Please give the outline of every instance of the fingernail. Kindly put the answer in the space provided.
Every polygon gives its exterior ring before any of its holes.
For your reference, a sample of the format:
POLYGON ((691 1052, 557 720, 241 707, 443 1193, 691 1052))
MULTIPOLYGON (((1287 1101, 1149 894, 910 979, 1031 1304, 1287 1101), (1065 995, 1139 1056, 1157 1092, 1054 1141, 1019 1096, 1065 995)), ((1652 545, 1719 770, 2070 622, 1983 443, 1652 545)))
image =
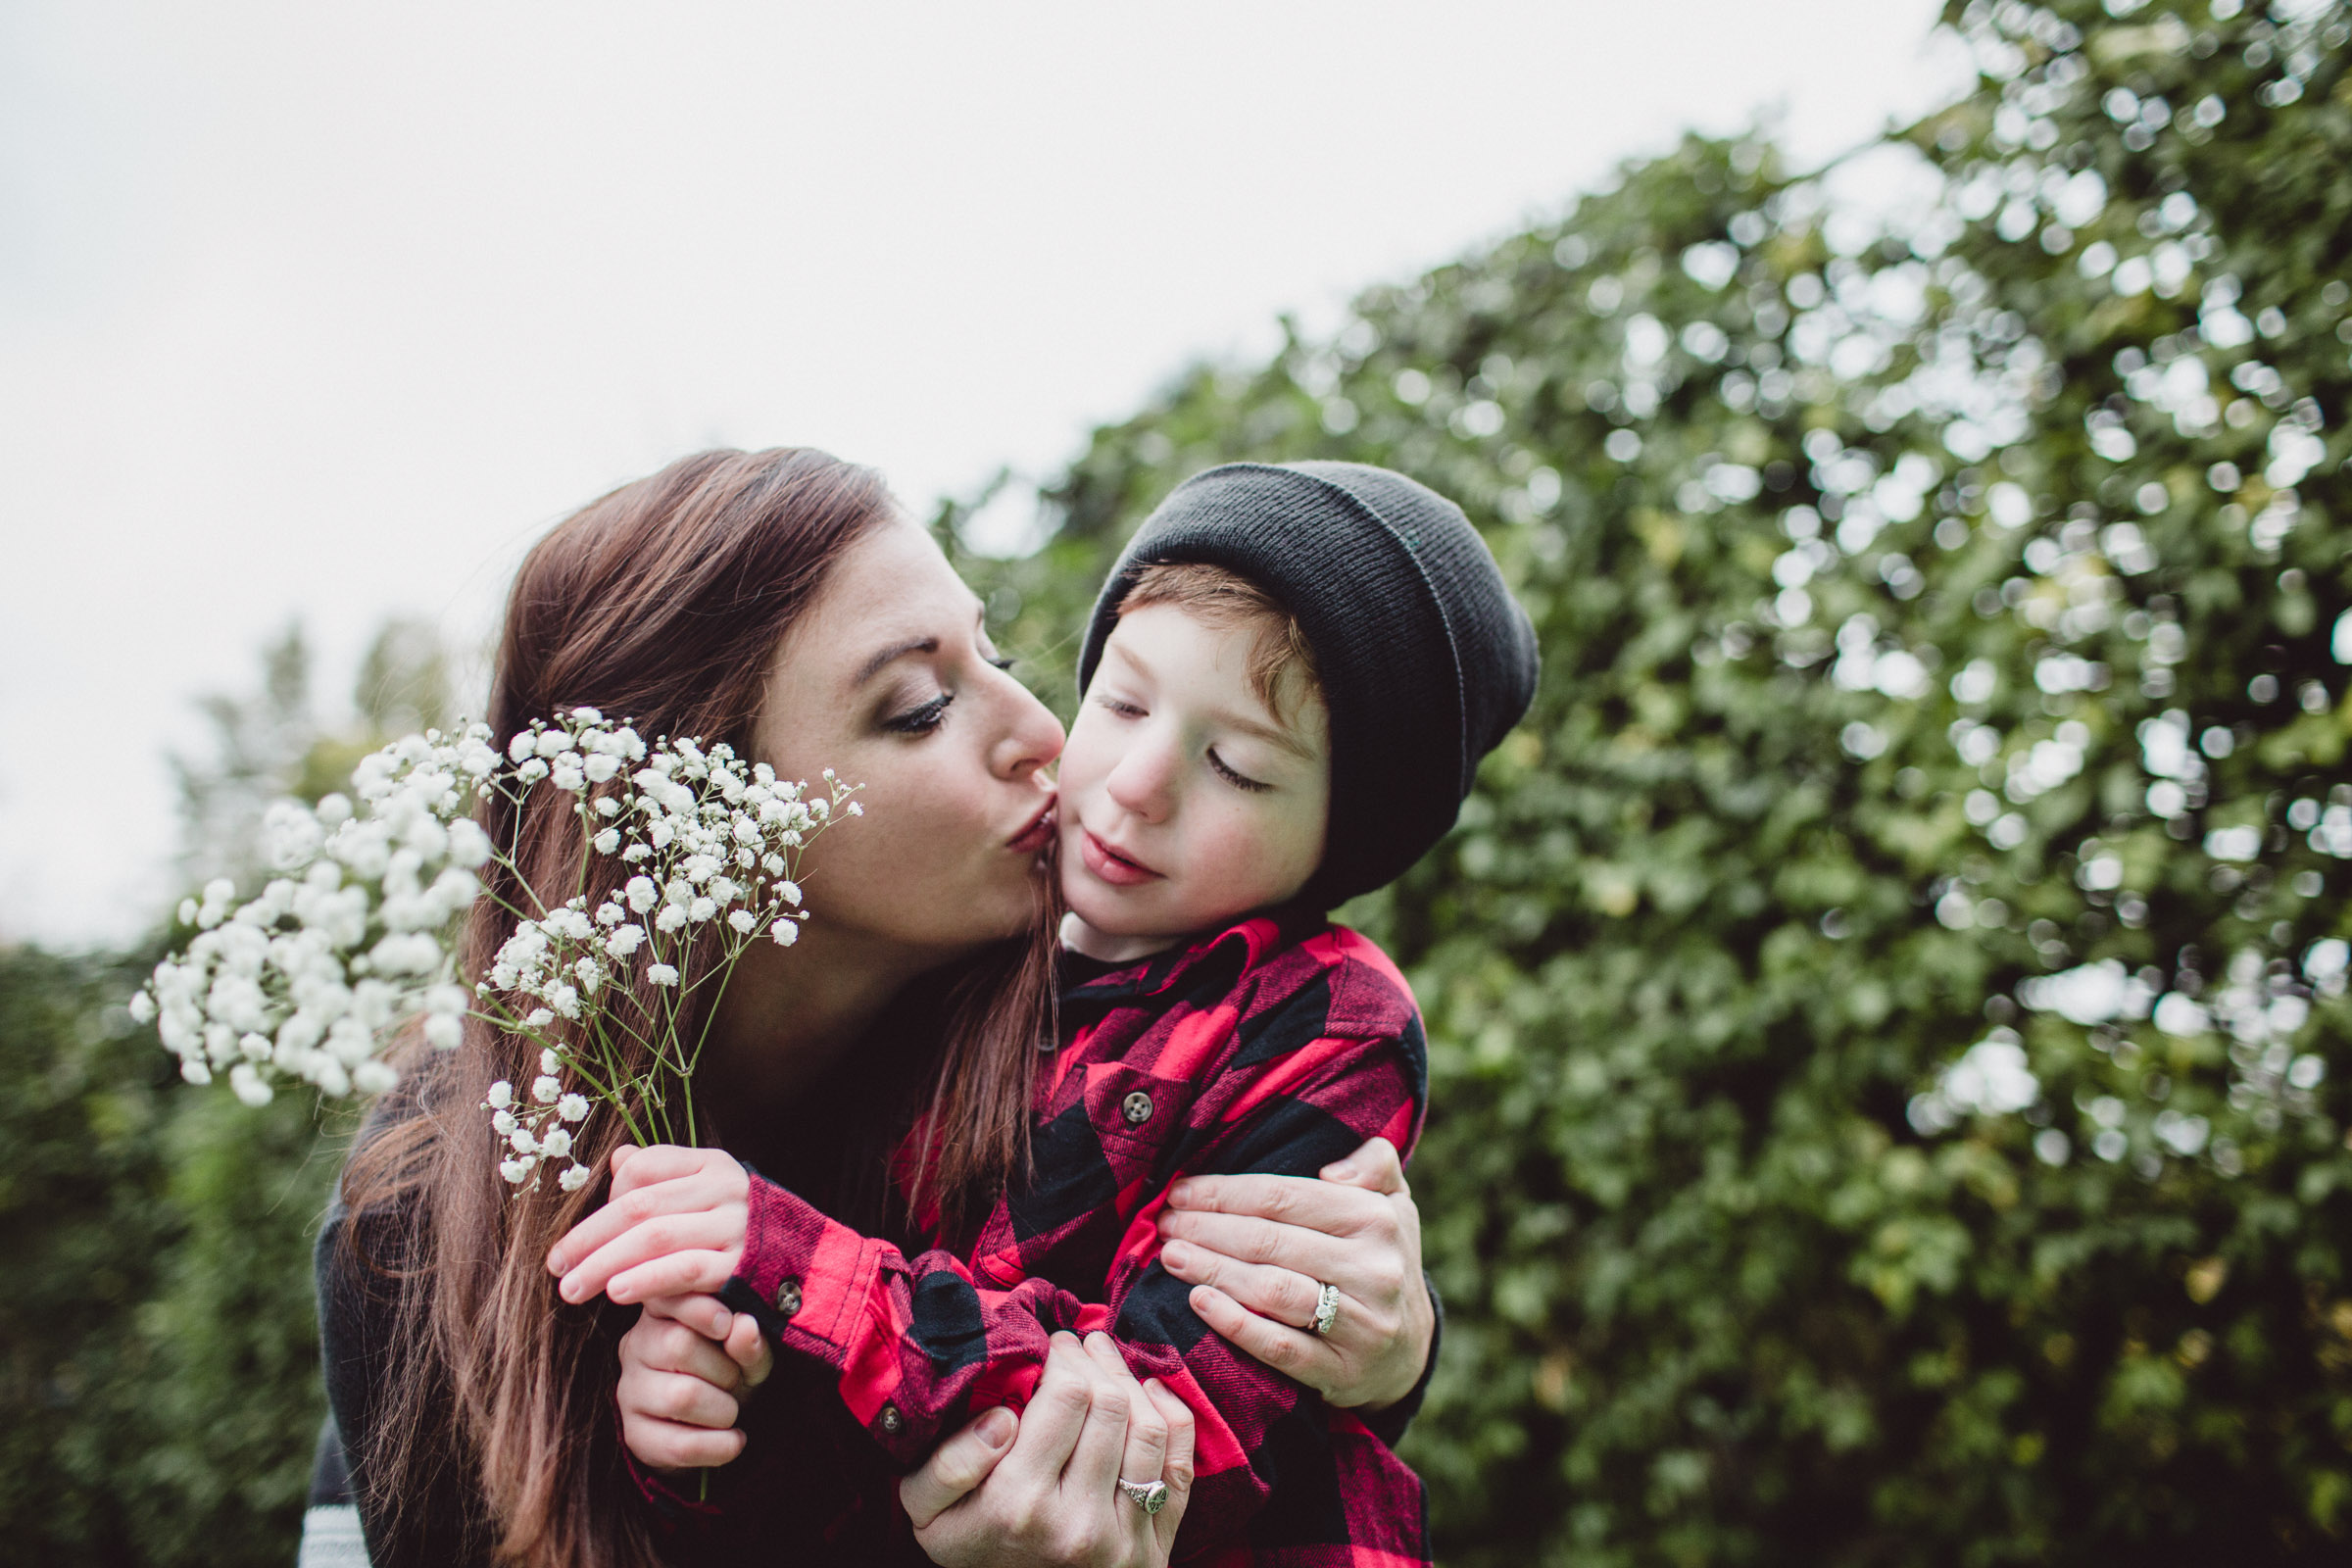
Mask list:
POLYGON ((1195 1287, 1189 1294, 1190 1301, 1197 1311, 1211 1301, 1210 1287, 1203 1285, 1195 1287))
POLYGON ((1167 1196, 1169 1203, 1179 1206, 1185 1206, 1190 1203, 1197 1190, 1191 1181, 1180 1181, 1169 1188, 1167 1196))
POLYGON ((977 1422, 975 1432, 990 1448, 1001 1448, 1010 1443, 1017 1428, 1017 1422, 1008 1409, 999 1406, 986 1411, 977 1422))
POLYGON ((733 1322, 733 1313, 722 1311, 717 1314, 714 1320, 714 1328, 710 1337, 723 1342, 731 1333, 733 1322))
POLYGON ((1341 1181, 1352 1179, 1357 1173, 1356 1168, 1350 1160, 1344 1159, 1325 1166, 1319 1174, 1323 1179, 1341 1181))
POLYGON ((550 1251, 547 1261, 547 1266, 550 1272, 560 1275, 567 1272, 567 1263, 561 1250, 550 1251))
POLYGON ((1180 1274, 1190 1269, 1193 1261, 1191 1250, 1184 1242, 1171 1242, 1162 1249, 1161 1262, 1169 1272, 1180 1274))

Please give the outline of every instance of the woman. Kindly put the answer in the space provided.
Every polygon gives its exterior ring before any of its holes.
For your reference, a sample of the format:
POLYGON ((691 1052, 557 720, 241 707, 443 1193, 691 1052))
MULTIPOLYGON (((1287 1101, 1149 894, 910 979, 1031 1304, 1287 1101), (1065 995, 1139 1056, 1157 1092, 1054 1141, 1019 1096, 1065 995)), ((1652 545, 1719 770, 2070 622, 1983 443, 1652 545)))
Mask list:
MULTIPOLYGON (((487 714, 501 741, 534 717, 581 704, 631 717, 642 731, 752 744, 763 732, 786 777, 832 767, 863 785, 866 815, 812 848, 808 935, 792 952, 758 943, 730 982, 696 1091, 725 1148, 868 1230, 906 1235, 913 1211, 951 1227, 1020 1168, 1053 956, 1041 868, 1060 728, 989 648, 977 602, 870 472, 808 451, 701 454, 592 504, 542 539, 517 573, 487 714), (890 1158, 918 1115, 935 1131, 936 1157, 895 1191, 890 1158)), ((557 1300, 541 1265, 549 1247, 599 1201, 597 1188, 509 1200, 491 1171, 480 1102, 491 1080, 528 1075, 520 1044, 477 1024, 454 1054, 418 1057, 356 1149, 319 1252, 322 1336, 329 1389, 377 1563, 729 1561, 878 1561, 910 1549, 879 1452, 818 1391, 772 1386, 744 1408, 745 1457, 719 1473, 729 1505, 709 1522, 659 1515, 628 1479, 612 1411, 625 1310, 557 1300)), ((1386 1193, 1233 1178, 1208 1212, 1179 1217, 1200 1279, 1224 1287, 1210 1323, 1348 1404, 1394 1399, 1425 1362, 1430 1325, 1402 1184, 1386 1193), (1245 1312, 1309 1273, 1416 1277, 1329 1346, 1245 1312)), ((1172 1491, 1186 1480, 1176 1440, 1121 1372, 1071 1347, 1007 1444, 1001 1421, 976 1423, 908 1481, 906 1507, 929 1518, 922 1545, 937 1561, 1164 1561, 1168 1541, 1110 1488, 1074 1487, 1139 1432, 1160 1444, 1172 1491), (1059 1490, 1051 1538, 1022 1534, 1042 1486, 1059 1490)), ((486 822, 540 888, 572 891, 576 821, 563 810, 511 811, 486 822)), ((505 940, 526 890, 493 884, 466 937, 477 966, 505 940)), ((620 1141, 616 1117, 583 1124, 581 1156, 607 1161, 620 1141)))

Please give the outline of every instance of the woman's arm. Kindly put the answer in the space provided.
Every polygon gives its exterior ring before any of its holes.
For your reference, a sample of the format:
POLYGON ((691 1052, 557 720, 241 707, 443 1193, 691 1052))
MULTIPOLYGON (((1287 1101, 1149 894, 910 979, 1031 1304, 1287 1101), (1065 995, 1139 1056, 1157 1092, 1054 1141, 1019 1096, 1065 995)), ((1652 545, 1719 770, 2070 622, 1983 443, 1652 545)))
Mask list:
POLYGON ((367 1484, 367 1457, 376 1444, 377 1410, 393 1366, 398 1305, 393 1280, 368 1261, 387 1267, 406 1258, 406 1215, 378 1215, 369 1219, 357 1245, 346 1232, 354 1223, 338 1199, 330 1207, 314 1250, 322 1368, 330 1409, 347 1457, 350 1494, 358 1508, 369 1560, 379 1568, 461 1568, 489 1561, 478 1519, 479 1500, 459 1466, 442 1465, 424 1494, 404 1498, 396 1510, 386 1511, 383 1498, 367 1484))
MULTIPOLYGON (((971 1409, 1031 1398, 1054 1330, 1108 1331, 1137 1377, 1159 1377, 1195 1413, 1200 1445, 1196 1531, 1230 1540, 1264 1501, 1285 1450, 1274 1439, 1303 1397, 1298 1384, 1207 1332, 1189 1306, 1190 1290, 1157 1265, 1156 1200, 1134 1213, 1111 1267, 1105 1301, 1091 1303, 1040 1277, 1001 1287, 943 1250, 912 1257, 841 1226, 785 1190, 752 1177, 715 1151, 640 1152, 615 1175, 615 1201, 560 1244, 550 1265, 565 1272, 563 1294, 576 1301, 602 1289, 620 1301, 720 1289, 731 1306, 758 1314, 782 1350, 831 1367, 850 1409, 883 1447, 910 1466, 971 1409)), ((1349 1152, 1367 1133, 1409 1129, 1418 1121, 1419 1066, 1399 1040, 1333 1037, 1298 1042, 1271 1065, 1237 1069, 1221 1082, 1237 1109, 1189 1153, 1180 1174, 1312 1170, 1349 1152)), ((1322 1412, 1313 1423, 1333 1430, 1315 1445, 1349 1494, 1374 1512, 1419 1515, 1418 1487, 1360 1423, 1322 1412)), ((1343 1316, 1368 1306, 1344 1299, 1343 1316)))

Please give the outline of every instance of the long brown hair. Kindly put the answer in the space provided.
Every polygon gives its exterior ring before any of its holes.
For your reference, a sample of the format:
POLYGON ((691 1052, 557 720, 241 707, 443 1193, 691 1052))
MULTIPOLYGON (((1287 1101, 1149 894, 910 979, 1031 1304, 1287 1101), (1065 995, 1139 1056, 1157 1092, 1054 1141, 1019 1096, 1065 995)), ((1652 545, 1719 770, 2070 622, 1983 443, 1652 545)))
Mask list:
MULTIPOLYGON (((480 1102, 493 1080, 528 1081, 536 1048, 474 1019, 455 1054, 411 1056, 411 1083, 363 1137, 343 1175, 348 1234, 395 1298, 394 1328, 371 1429, 354 1471, 379 1516, 394 1523, 436 1488, 471 1482, 483 1546, 504 1562, 605 1568, 659 1560, 622 1469, 612 1414, 617 1313, 606 1303, 564 1304, 542 1263, 551 1246, 600 1201, 602 1185, 514 1199, 495 1174, 480 1102)), ((500 746, 533 719, 584 705, 632 721, 641 733, 725 741, 745 753, 777 647, 845 551, 897 511, 878 474, 808 449, 701 453, 601 498, 554 528, 527 555, 512 591, 486 717, 500 746)), ((1025 1157, 1035 1055, 1051 1004, 1050 934, 1041 920, 959 966, 920 1117, 927 1157, 913 1173, 923 1208, 951 1218, 986 1203, 1025 1157)), ((493 864, 462 944, 469 974, 482 974, 536 891, 570 896, 581 859, 580 827, 565 799, 545 787, 518 808, 493 798, 479 819, 498 844, 511 845, 527 888, 493 864)), ((603 1166, 624 1135, 616 1116, 584 1122, 577 1156, 603 1166)), ((588 895, 593 906, 629 869, 596 856, 588 895)))

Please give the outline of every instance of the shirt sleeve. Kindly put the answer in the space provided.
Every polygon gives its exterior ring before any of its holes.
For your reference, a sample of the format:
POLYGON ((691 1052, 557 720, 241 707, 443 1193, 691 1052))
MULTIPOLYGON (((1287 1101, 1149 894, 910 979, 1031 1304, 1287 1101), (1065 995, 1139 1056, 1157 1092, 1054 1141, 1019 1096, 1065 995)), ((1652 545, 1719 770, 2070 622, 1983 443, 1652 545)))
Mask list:
POLYGON ((901 1467, 912 1468, 941 1438, 986 1406, 1023 1407, 1036 1387, 1053 1331, 1109 1333, 1138 1380, 1156 1377, 1191 1408, 1197 1423, 1197 1480, 1184 1526, 1183 1552, 1240 1540, 1278 1481, 1319 1494, 1348 1490, 1350 1465, 1400 1467, 1359 1423, 1209 1331, 1189 1305, 1190 1288, 1159 1266, 1156 1219, 1167 1183, 1186 1174, 1254 1172, 1308 1175, 1379 1133, 1406 1146, 1419 1125, 1422 1066, 1401 1040, 1289 1035, 1254 1062, 1245 1037, 1155 1190, 1130 1215, 1112 1257, 1103 1300, 1088 1300, 1041 1277, 997 1285, 945 1250, 912 1256, 835 1222, 787 1190, 754 1178, 745 1256, 727 1290, 728 1304, 756 1313, 785 1355, 812 1358, 833 1371, 847 1406, 901 1467), (1340 1426, 1364 1437, 1360 1445, 1333 1441, 1340 1426))

